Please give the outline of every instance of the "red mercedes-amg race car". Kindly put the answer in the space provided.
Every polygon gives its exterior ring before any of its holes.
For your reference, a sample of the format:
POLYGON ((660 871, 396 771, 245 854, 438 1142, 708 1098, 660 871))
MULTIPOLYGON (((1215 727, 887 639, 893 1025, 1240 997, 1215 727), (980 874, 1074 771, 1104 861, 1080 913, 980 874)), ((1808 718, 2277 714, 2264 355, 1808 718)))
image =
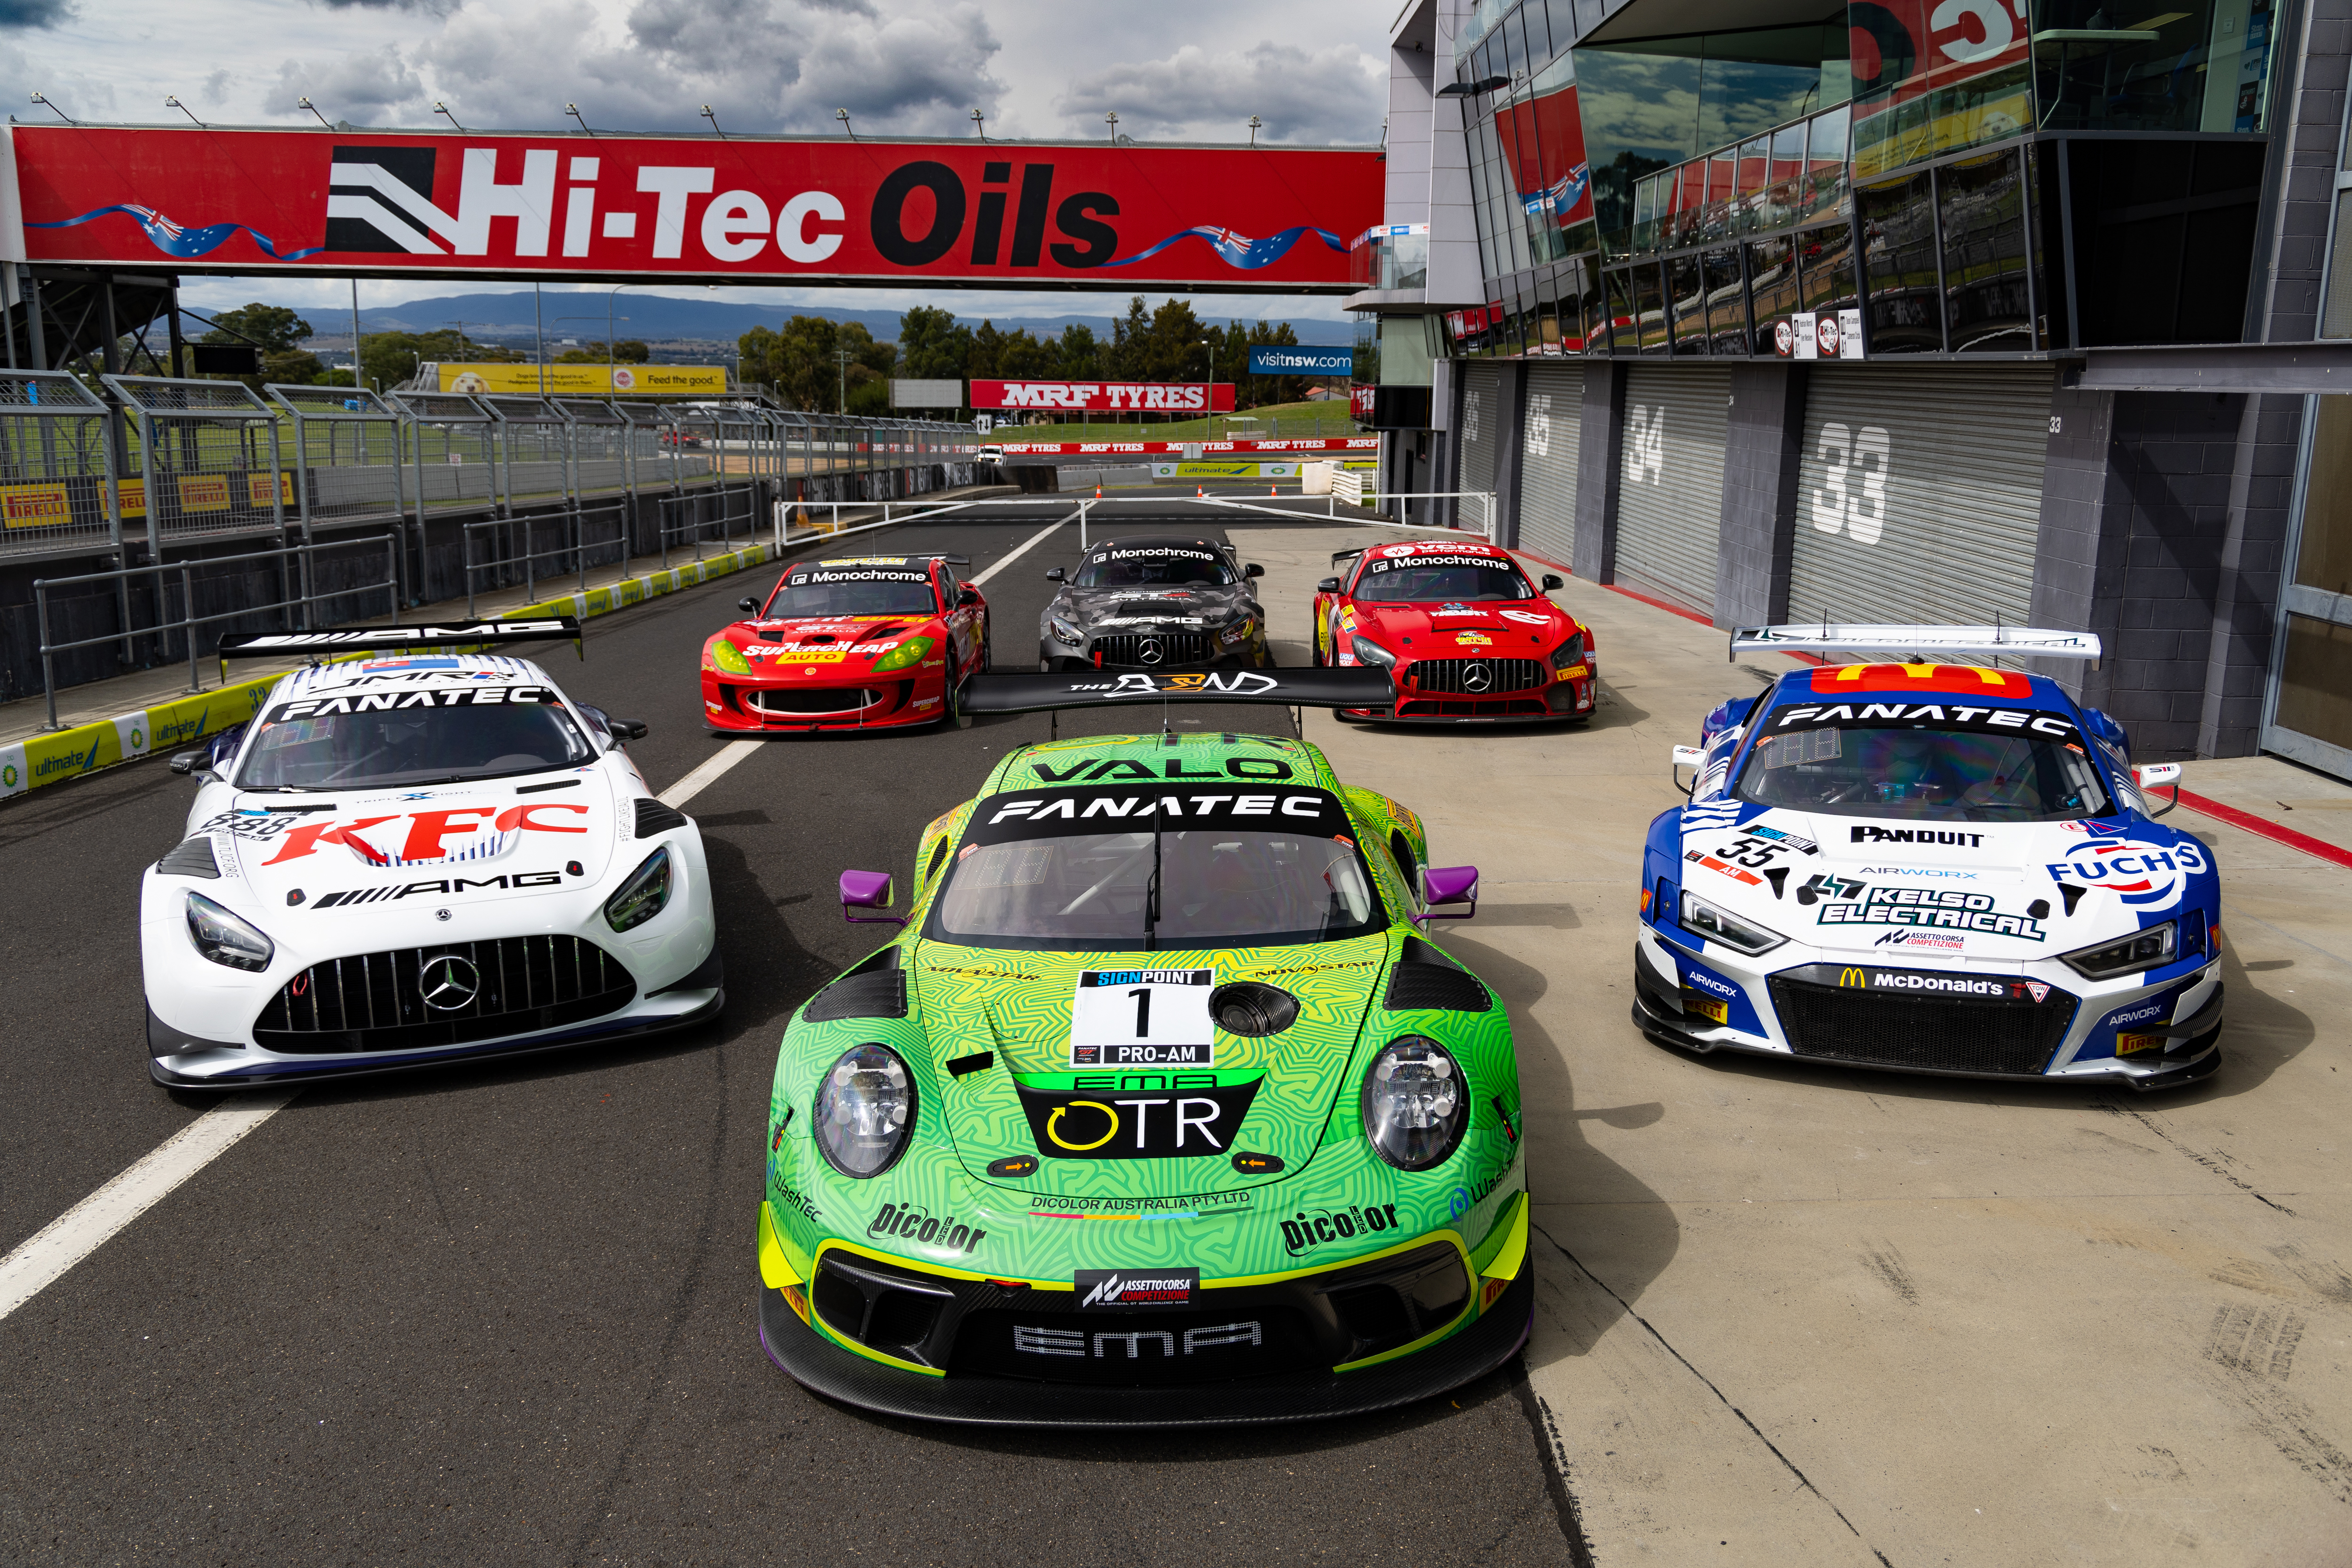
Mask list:
POLYGON ((958 580, 955 568, 970 564, 964 556, 872 556, 794 563, 764 604, 749 596, 740 602, 749 618, 730 624, 707 641, 701 665, 706 728, 715 733, 751 734, 898 726, 941 721, 966 724, 960 698, 964 680, 991 666, 988 605, 977 589, 958 580))
POLYGON ((1346 711, 1343 718, 1461 722, 1590 719, 1595 701, 1591 631, 1543 595, 1563 581, 1549 573, 1536 584, 1508 552, 1479 542, 1424 539, 1337 553, 1331 559, 1348 574, 1320 581, 1314 607, 1315 662, 1319 665, 1379 667, 1390 670, 1398 699, 1391 709, 1346 711))

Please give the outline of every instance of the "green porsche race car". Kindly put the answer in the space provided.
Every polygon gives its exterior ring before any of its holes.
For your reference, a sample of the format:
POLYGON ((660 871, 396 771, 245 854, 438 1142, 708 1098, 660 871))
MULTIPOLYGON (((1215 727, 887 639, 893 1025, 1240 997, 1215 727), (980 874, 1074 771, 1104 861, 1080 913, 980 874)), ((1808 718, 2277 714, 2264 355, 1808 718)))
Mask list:
MULTIPOLYGON (((1160 733, 1065 740, 1013 750, 974 796, 922 830, 909 912, 894 940, 818 992, 792 1019, 778 1056, 757 1235, 761 1337, 772 1361, 814 1391, 878 1412, 974 1424, 1131 1426, 1286 1421, 1377 1409, 1454 1388, 1509 1359, 1528 1335, 1533 1295, 1518 1080, 1508 1019, 1495 994, 1423 934, 1426 922, 1475 913, 1475 868, 1429 868, 1421 821, 1397 802, 1340 783, 1318 747, 1278 735, 1160 733)), ((1275 670, 1116 677, 980 676, 968 695, 972 712, 1206 700, 1364 707, 1381 670, 1275 670)), ((874 921, 894 896, 887 874, 850 871, 841 879, 845 916, 874 921)))

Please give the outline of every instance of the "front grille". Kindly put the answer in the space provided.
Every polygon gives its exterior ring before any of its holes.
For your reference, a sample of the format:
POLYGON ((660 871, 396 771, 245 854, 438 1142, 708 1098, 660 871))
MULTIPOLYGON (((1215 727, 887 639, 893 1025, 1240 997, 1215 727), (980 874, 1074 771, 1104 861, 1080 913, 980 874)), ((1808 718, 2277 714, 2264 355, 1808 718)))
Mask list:
POLYGON ((1212 658, 1211 638, 1207 633, 1173 632, 1106 635, 1095 637, 1093 647, 1102 667, 1160 668, 1207 663, 1212 658), (1160 658, 1146 658, 1145 643, 1158 644, 1160 658))
POLYGON ((753 688, 745 689, 744 701, 752 710, 762 715, 796 717, 855 713, 883 702, 887 694, 884 690, 866 688, 797 687, 782 689, 753 688))
POLYGON ((625 969, 593 943, 576 937, 537 935, 393 950, 331 960, 313 965, 286 984, 265 1007, 256 1024, 255 1041, 265 1049, 291 1054, 330 1054, 412 1049, 468 1043, 563 1026, 615 1011, 634 999, 637 986, 625 969), (430 984, 439 1006, 426 1003, 427 967, 430 984))
POLYGON ((2043 1072, 2072 1023, 2077 1002, 2072 994, 2053 988, 2041 1003, 2024 997, 1974 1000, 1884 994, 1874 990, 1843 989, 1777 976, 1770 982, 1776 1008, 1793 1051, 1800 1057, 1921 1070, 2032 1076, 2043 1072))
POLYGON ((1295 1307, 1263 1303, 1171 1311, 1082 1312, 1001 1309, 969 1312, 962 1320, 949 1371, 1048 1382, 1137 1386, 1161 1386, 1215 1382, 1326 1367, 1332 1364, 1328 1352, 1320 1352, 1302 1313, 1295 1307))
POLYGON ((1479 701, 1458 700, 1426 700, 1401 701, 1394 710, 1398 718, 1468 717, 1491 718, 1523 714, 1529 715, 1545 714, 1552 711, 1542 700, 1517 698, 1500 700, 1479 701))
POLYGON ((1542 687, 1549 679, 1544 663, 1538 659, 1498 658, 1443 658, 1416 660, 1406 671, 1410 687, 1423 692, 1482 696, 1542 687))

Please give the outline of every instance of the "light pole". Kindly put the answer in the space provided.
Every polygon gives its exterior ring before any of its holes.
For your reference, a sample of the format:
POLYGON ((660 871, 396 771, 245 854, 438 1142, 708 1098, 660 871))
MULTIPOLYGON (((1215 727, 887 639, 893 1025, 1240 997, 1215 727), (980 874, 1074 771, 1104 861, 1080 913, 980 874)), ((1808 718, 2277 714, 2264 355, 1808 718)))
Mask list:
POLYGON ((616 365, 616 345, 614 341, 614 302, 619 289, 629 285, 614 285, 608 293, 608 333, 607 337, 608 361, 608 385, 613 372, 616 365))
POLYGON ((1216 339, 1204 337, 1202 341, 1209 351, 1209 367, 1206 401, 1208 416, 1207 423, 1213 439, 1214 435, 1213 389, 1214 385, 1213 372, 1214 357, 1216 350, 1216 339))
POLYGON ((835 354, 839 369, 840 384, 839 396, 839 411, 845 418, 845 374, 847 365, 855 357, 853 352, 845 348, 836 348, 835 354))

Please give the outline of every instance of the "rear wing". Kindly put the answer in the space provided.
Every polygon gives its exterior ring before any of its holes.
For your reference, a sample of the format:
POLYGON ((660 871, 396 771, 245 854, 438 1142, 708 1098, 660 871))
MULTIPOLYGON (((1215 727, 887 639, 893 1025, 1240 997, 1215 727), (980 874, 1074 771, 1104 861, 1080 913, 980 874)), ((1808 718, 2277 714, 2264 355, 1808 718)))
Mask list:
POLYGON ((572 616, 483 621, 459 625, 377 627, 284 634, 226 634, 218 639, 218 655, 224 664, 231 658, 311 656, 315 658, 358 653, 394 653, 433 648, 495 648, 517 643, 571 639, 584 660, 584 643, 579 620, 572 616))
POLYGON ((1947 626, 1858 625, 1823 623, 1736 628, 1730 637, 1729 658, 1748 652, 1909 650, 1924 656, 2029 657, 2085 659, 2097 668, 2103 651, 2100 638, 2095 634, 2028 627, 1947 626))
POLYGON ((1210 671, 976 675, 967 682, 961 706, 970 713, 1011 713, 1168 702, 1217 702, 1341 709, 1386 708, 1394 702, 1393 686, 1386 670, 1355 668, 1210 671))

